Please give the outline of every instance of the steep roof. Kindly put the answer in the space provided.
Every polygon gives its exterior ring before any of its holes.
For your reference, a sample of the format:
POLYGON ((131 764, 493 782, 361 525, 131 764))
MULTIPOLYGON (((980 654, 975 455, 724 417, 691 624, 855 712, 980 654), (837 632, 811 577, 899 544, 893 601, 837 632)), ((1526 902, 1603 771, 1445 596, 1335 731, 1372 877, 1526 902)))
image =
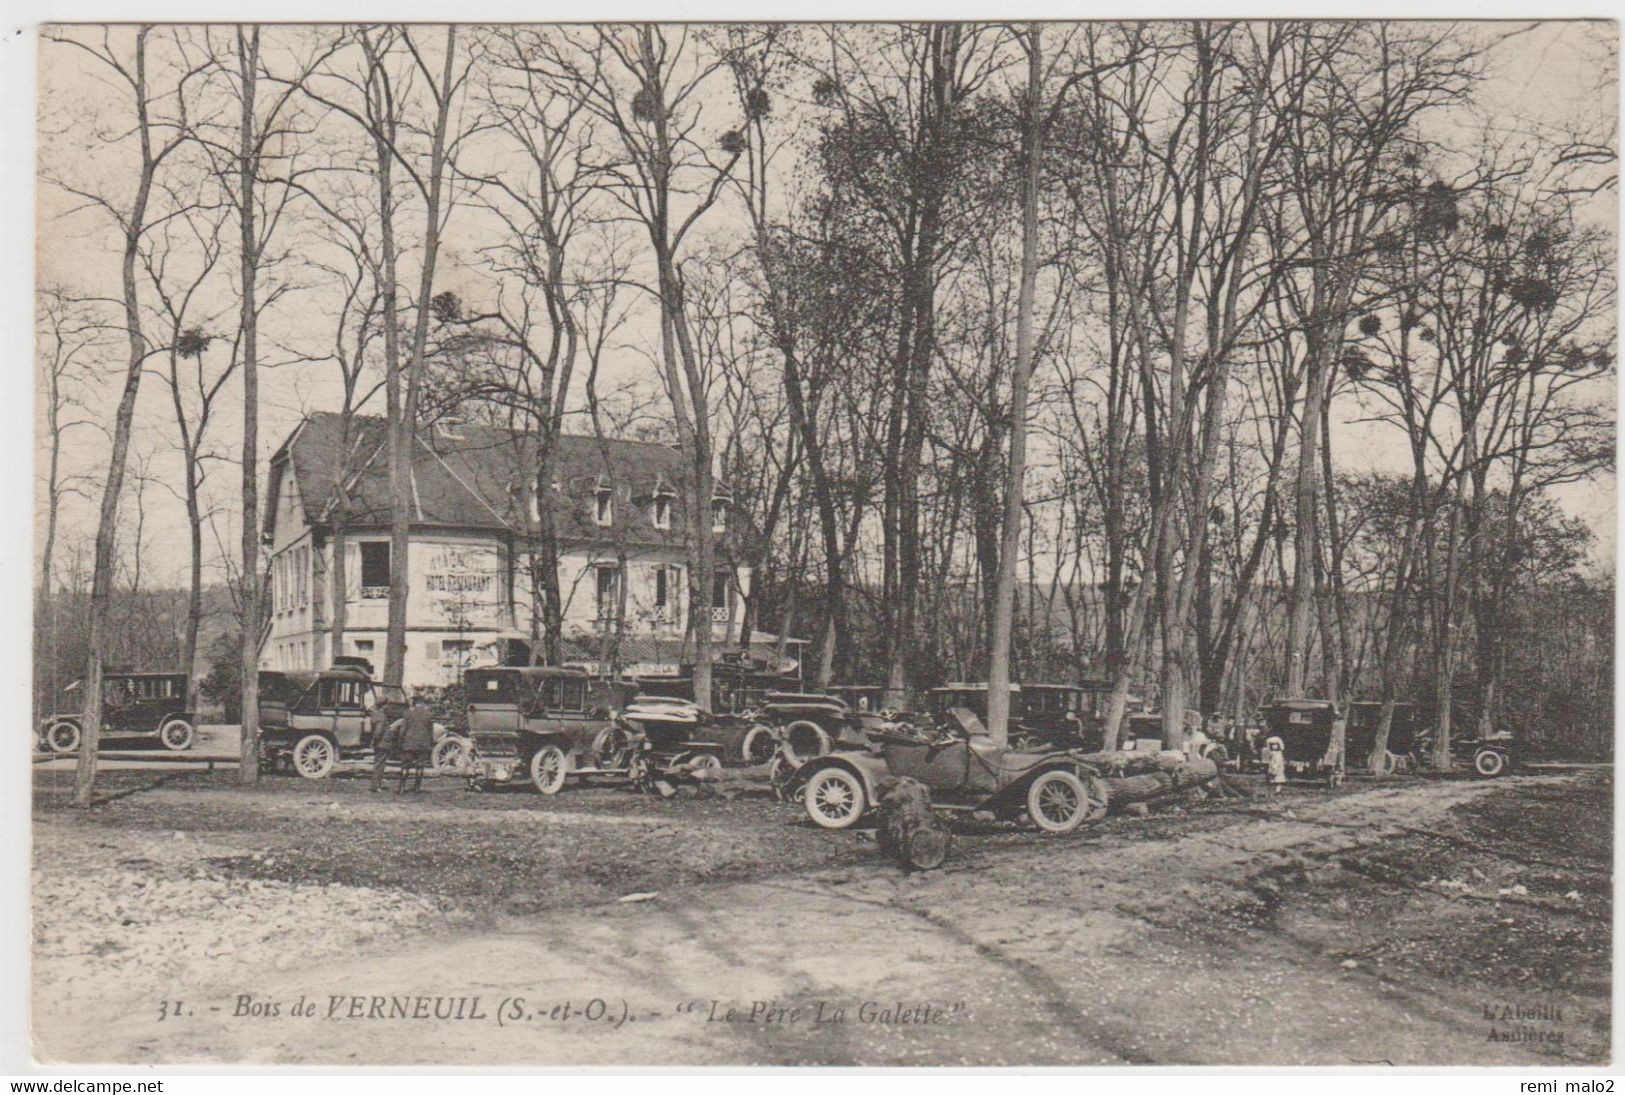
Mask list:
MULTIPOLYGON (((681 493, 688 467, 680 451, 659 443, 560 435, 553 454, 554 511, 558 536, 569 545, 598 543, 611 550, 619 541, 629 548, 682 545, 681 493), (603 486, 614 491, 614 523, 600 528, 593 519, 593 498, 603 486), (671 529, 655 529, 649 510, 657 493, 672 496, 671 529)), ((530 504, 536 477, 537 439, 532 435, 486 425, 460 424, 422 430, 414 437, 410 460, 413 525, 523 534, 534 530, 530 504)), ((272 458, 265 531, 272 532, 281 475, 294 474, 308 524, 330 524, 340 503, 334 476, 344 473, 344 521, 353 529, 387 527, 391 515, 386 422, 381 416, 352 416, 347 426, 341 414, 320 411, 307 417, 272 458)))

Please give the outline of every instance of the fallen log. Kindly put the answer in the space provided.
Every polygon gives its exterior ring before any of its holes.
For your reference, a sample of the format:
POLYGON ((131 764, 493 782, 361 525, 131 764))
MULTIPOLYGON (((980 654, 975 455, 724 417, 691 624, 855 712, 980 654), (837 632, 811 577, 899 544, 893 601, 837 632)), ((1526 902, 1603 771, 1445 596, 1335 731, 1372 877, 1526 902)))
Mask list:
POLYGON ((1152 770, 1141 770, 1131 774, 1106 777, 1109 809, 1119 813, 1132 804, 1144 804, 1211 784, 1220 777, 1215 763, 1205 758, 1185 758, 1165 755, 1167 760, 1159 759, 1152 770))

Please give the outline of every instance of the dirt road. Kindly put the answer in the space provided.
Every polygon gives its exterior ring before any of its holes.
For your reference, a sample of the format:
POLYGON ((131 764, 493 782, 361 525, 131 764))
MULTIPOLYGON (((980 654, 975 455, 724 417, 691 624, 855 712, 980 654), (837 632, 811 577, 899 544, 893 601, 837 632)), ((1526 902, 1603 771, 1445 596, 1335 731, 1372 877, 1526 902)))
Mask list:
MULTIPOLYGON (((35 1038, 39 1057, 64 1061, 493 1064, 754 1064, 1429 1063, 1438 1064, 1599 1063, 1609 1056, 1610 774, 1594 771, 1520 777, 1499 783, 1418 781, 1264 800, 1204 804, 1171 816, 1115 820, 1081 838, 1049 841, 1021 832, 965 833, 946 870, 903 876, 854 836, 811 832, 771 803, 657 803, 585 798, 557 813, 518 796, 479 817, 545 857, 576 834, 611 829, 634 863, 560 903, 546 877, 515 863, 510 872, 538 894, 409 894, 383 884, 354 904, 354 868, 329 859, 315 884, 275 881, 278 866, 247 858, 269 914, 315 889, 359 934, 335 941, 310 917, 306 959, 299 923, 277 925, 277 962, 223 939, 202 977, 186 962, 167 986, 131 966, 122 988, 96 992, 55 972, 74 968, 71 954, 37 966, 35 1038), (663 848, 705 849, 713 831, 730 834, 716 869, 663 859, 663 848)), ((65 849, 84 846, 88 828, 115 846, 133 830, 46 812, 37 816, 36 918, 48 926, 60 910, 39 907, 39 879, 93 869, 65 849)), ((350 793, 341 826, 386 826, 402 807, 350 793)), ((412 817, 420 827, 466 823, 469 814, 444 797, 412 817)), ((220 836, 188 831, 170 844, 200 842, 207 861, 222 862, 220 836)), ((144 809, 207 792, 155 790, 144 809)), ((609 853, 577 843, 562 863, 609 853)), ((252 800, 269 811, 288 805, 286 796, 252 800)))

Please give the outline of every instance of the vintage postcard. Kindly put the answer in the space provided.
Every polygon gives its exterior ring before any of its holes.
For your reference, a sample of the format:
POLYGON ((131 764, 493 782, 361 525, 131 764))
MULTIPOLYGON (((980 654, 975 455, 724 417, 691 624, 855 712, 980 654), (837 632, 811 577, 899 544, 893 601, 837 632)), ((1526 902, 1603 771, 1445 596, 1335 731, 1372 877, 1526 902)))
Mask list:
POLYGON ((1110 21, 1029 23, 59 24, 38 28, 30 1034, 38 1065, 580 1066, 1605 1065, 1612 1061, 1618 26, 1607 22, 1110 21))

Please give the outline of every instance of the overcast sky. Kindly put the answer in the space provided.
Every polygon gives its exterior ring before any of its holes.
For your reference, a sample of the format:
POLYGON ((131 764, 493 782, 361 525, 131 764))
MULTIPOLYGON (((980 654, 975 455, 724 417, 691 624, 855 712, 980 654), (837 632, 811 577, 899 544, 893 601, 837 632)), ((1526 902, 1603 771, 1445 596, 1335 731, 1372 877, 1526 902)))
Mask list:
MULTIPOLYGON (((1528 123, 1579 128, 1616 118, 1617 97, 1612 23, 1550 23, 1482 25, 1477 32, 1500 41, 1488 53, 1487 79, 1478 101, 1485 117, 1502 128, 1528 123)), ((117 177, 119 148, 100 143, 88 130, 118 124, 117 100, 79 52, 63 45, 41 46, 39 115, 42 169, 77 180, 117 177)), ((118 296, 120 250, 104 219, 52 186, 37 191, 39 283, 63 285, 80 293, 118 296)), ((145 564, 155 580, 181 581, 185 566, 186 536, 167 389, 149 373, 140 399, 135 450, 156 480, 146 494, 148 528, 164 530, 145 564)), ((262 373, 262 461, 307 411, 332 407, 331 365, 307 362, 276 365, 262 373)), ((483 239, 476 215, 460 212, 451 221, 439 284, 476 298, 490 281, 474 265, 483 239)), ((88 498, 70 498, 62 514, 65 541, 93 535, 95 497, 104 468, 105 439, 86 430, 68 452, 71 466, 97 481, 88 498)), ((1586 518, 1598 532, 1598 560, 1613 562, 1615 519, 1614 481, 1612 475, 1562 489, 1563 505, 1586 518)), ((1406 455, 1391 448, 1393 435, 1346 421, 1333 424, 1338 460, 1347 469, 1401 467, 1406 455)), ((308 346, 312 326, 325 326, 325 308, 307 294, 291 294, 268 313, 265 328, 274 346, 267 353, 280 360, 280 347, 308 346)), ((646 355, 657 334, 645 315, 626 326, 609 372, 610 381, 648 385, 653 374, 646 355)), ((229 454, 241 429, 235 381, 219 407, 218 437, 229 454)), ((236 487, 237 467, 221 464, 214 471, 222 500, 236 487)), ((1611 195, 1596 202, 1592 212, 1599 224, 1617 221, 1616 201, 1611 195)), ((222 520, 219 530, 225 544, 236 545, 235 525, 222 520)), ((208 305, 223 314, 233 306, 223 295, 208 305)), ((113 384, 97 413, 109 419, 113 384)), ((121 370, 116 343, 108 366, 121 370)), ((229 331, 229 317, 223 315, 213 327, 229 331)))

